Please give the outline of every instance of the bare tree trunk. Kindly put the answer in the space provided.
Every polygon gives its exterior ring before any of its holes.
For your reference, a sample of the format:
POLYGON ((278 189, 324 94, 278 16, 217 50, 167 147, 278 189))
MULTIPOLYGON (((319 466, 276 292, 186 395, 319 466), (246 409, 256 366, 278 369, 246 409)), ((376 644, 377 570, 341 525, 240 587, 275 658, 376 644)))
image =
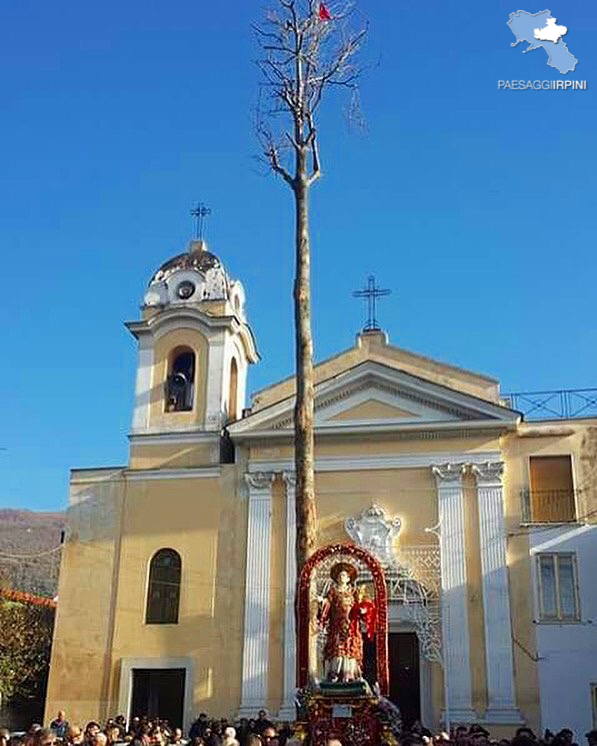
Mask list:
POLYGON ((296 508, 296 558, 299 571, 314 550, 316 541, 316 507, 314 485, 314 433, 313 429, 314 407, 313 352, 310 306, 310 261, 309 228, 307 168, 306 152, 298 152, 297 157, 297 176, 294 190, 296 226, 296 268, 294 290, 294 301, 296 348, 296 398, 294 422, 295 432, 296 508))
POLYGON ((258 112, 257 131, 268 166, 287 183, 294 195, 296 228, 295 241, 296 271, 294 289, 294 303, 296 358, 296 401, 294 415, 296 488, 296 556, 298 573, 315 548, 317 525, 314 479, 314 381, 310 297, 310 257, 308 200, 310 187, 321 175, 315 116, 325 90, 330 87, 340 87, 355 92, 359 70, 354 61, 367 29, 351 31, 348 24, 354 6, 338 2, 334 10, 334 17, 322 17, 319 5, 313 0, 278 0, 262 24, 254 27, 263 56, 258 62, 262 75, 262 92, 271 106, 266 117, 273 121, 282 113, 286 122, 279 142, 258 112), (284 153, 287 148, 294 154, 294 171, 285 165, 284 153))

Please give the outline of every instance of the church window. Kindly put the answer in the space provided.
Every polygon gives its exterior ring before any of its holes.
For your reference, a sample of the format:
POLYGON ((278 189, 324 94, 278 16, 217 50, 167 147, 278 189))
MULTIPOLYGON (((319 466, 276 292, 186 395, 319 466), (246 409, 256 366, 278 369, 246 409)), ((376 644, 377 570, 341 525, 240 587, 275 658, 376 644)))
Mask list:
POLYGON ((549 523, 572 522, 576 520, 575 495, 573 481, 572 463, 570 455, 550 456, 530 457, 529 465, 530 479, 530 489, 528 493, 526 521, 530 522, 549 523))
POLYGON ((169 363, 165 389, 165 411, 170 412, 191 411, 194 403, 194 380, 196 363, 195 354, 190 348, 178 348, 171 354, 169 363))
POLYGON ((156 552, 150 562, 146 615, 146 624, 178 624, 181 575, 181 557, 174 549, 164 548, 156 552))
POLYGON ((547 553, 538 555, 538 562, 540 617, 541 621, 576 621, 580 618, 579 607, 576 558, 574 554, 566 553, 547 553))
POLYGON ((229 421, 236 421, 238 418, 237 408, 238 388, 238 369, 236 359, 232 358, 230 369, 229 394, 228 411, 228 417, 229 421))

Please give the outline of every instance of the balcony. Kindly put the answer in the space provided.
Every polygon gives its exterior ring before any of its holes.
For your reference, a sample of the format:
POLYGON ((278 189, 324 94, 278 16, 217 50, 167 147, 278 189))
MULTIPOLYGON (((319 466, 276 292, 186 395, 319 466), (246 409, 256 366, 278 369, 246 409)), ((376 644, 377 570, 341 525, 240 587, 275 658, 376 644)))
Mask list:
POLYGON ((575 491, 570 489, 534 490, 526 488, 520 491, 522 523, 536 523, 551 524, 574 523, 577 519, 575 491))
POLYGON ((597 388, 590 388, 586 389, 573 389, 549 391, 508 393, 503 395, 506 405, 513 409, 521 412, 526 420, 543 420, 597 417, 597 388))

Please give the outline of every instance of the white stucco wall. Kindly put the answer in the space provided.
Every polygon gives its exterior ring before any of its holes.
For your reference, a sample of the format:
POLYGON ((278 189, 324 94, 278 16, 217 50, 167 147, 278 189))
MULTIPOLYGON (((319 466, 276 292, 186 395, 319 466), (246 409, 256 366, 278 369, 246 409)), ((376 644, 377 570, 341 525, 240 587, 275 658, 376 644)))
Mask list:
POLYGON ((542 729, 549 728, 554 732, 566 726, 572 729, 579 744, 586 743, 584 734, 594 727, 591 699, 591 683, 597 682, 597 526, 560 526, 548 529, 543 527, 533 529, 530 539, 534 593, 534 617, 537 635, 537 647, 540 685, 542 729), (538 570, 535 554, 557 552, 576 553, 577 561, 580 610, 580 621, 571 623, 539 622, 538 570))

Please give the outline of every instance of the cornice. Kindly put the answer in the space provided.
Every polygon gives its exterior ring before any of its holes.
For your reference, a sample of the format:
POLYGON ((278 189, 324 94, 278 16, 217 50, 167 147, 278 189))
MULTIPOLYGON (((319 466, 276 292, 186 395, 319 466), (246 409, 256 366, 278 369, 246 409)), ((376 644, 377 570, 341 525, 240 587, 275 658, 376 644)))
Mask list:
POLYGON ((180 444, 195 444, 219 442, 221 435, 219 430, 207 431, 198 431, 194 429, 166 432, 162 431, 148 432, 133 432, 128 435, 129 442, 134 446, 145 445, 180 444))
POLYGON ((176 469, 151 469, 127 470, 124 474, 127 481, 141 481, 156 480, 181 479, 218 478, 221 472, 219 466, 211 467, 182 468, 176 469))
MULTIPOLYGON (((324 457, 316 459, 315 466, 315 472, 356 471, 404 469, 414 468, 441 467, 448 463, 455 464, 482 464, 497 461, 502 457, 499 451, 482 451, 480 452, 442 452, 418 454, 385 455, 369 457, 324 457)), ((288 472, 294 470, 294 464, 292 460, 256 460, 248 462, 248 468, 250 473, 265 472, 288 472)))
MULTIPOLYGON (((411 423, 406 424, 397 422, 384 423, 376 422, 366 422, 361 424, 339 425, 330 426, 320 425, 315 427, 315 435, 319 438, 358 435, 367 437, 378 434, 392 434, 393 440, 434 440, 446 438, 455 438, 487 435, 493 437, 505 432, 516 430, 516 423, 497 420, 486 420, 476 421, 423 422, 419 424, 411 423)), ((229 432, 234 442, 239 442, 265 440, 292 440, 294 436, 294 430, 289 428, 283 429, 269 429, 229 432)))
POLYGON ((222 330, 228 330, 240 336, 249 362, 257 362, 260 358, 252 331, 249 325, 240 321, 236 315, 212 316, 196 308, 182 307, 175 307, 161 311, 147 319, 137 321, 125 322, 126 327, 138 340, 147 335, 156 336, 165 327, 172 325, 178 326, 189 322, 201 329, 207 329, 211 332, 222 330))

